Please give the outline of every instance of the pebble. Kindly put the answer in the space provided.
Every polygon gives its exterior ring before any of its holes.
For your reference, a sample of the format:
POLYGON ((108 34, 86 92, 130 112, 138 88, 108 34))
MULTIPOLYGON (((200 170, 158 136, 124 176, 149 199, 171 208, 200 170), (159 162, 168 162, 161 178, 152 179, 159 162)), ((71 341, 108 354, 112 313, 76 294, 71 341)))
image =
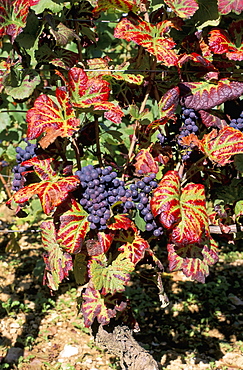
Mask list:
POLYGON ((9 364, 13 363, 17 363, 19 358, 19 357, 23 355, 23 349, 17 347, 13 347, 9 349, 5 358, 4 361, 5 362, 9 364))
POLYGON ((65 345, 63 350, 60 352, 59 356, 60 360, 62 358, 66 358, 76 355, 78 355, 79 351, 78 348, 70 345, 65 345))

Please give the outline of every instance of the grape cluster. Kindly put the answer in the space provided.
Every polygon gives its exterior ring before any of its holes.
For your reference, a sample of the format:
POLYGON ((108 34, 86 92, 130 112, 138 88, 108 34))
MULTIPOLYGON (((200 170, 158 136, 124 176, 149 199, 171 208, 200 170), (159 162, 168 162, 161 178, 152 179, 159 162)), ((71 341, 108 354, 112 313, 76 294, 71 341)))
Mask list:
POLYGON ((241 131, 242 133, 243 131, 243 110, 240 114, 239 118, 235 119, 232 119, 230 123, 230 127, 232 127, 241 131))
POLYGON ((162 227, 158 227, 151 212, 149 199, 151 191, 158 186, 155 180, 155 174, 151 174, 147 176, 126 188, 124 181, 117 178, 117 173, 113 171, 111 166, 105 167, 104 169, 94 168, 91 164, 79 170, 74 174, 79 177, 81 183, 82 191, 80 203, 89 214, 88 219, 91 229, 97 229, 101 230, 106 228, 106 222, 111 216, 110 207, 117 203, 121 213, 125 213, 137 209, 146 223, 146 231, 153 231, 155 236, 160 236, 162 233, 162 227))
POLYGON ((165 135, 164 135, 160 133, 157 135, 157 138, 159 141, 161 145, 162 146, 163 146, 166 140, 166 139, 165 135))
POLYGON ((14 177, 12 185, 12 189, 13 191, 17 191, 23 187, 24 187, 25 178, 24 178, 23 174, 27 169, 28 168, 20 164, 26 160, 33 158, 36 154, 35 152, 37 147, 37 145, 36 144, 32 144, 26 139, 23 140, 27 143, 26 147, 23 150, 20 146, 16 147, 16 160, 17 164, 13 168, 14 177))
POLYGON ((88 219, 91 229, 97 229, 101 230, 106 228, 106 222, 111 216, 110 207, 124 196, 126 192, 123 181, 117 179, 117 173, 113 171, 111 166, 105 167, 104 169, 98 168, 94 168, 91 164, 79 170, 74 174, 79 177, 83 191, 81 196, 80 203, 89 214, 88 219))
MULTIPOLYGON (((182 125, 180 129, 180 133, 178 137, 178 143, 181 144, 181 140, 182 138, 198 131, 198 128, 196 122, 198 118, 198 117, 194 109, 190 109, 188 108, 182 107, 182 113, 181 117, 182 121, 182 125)), ((182 157, 183 160, 187 160, 190 156, 191 150, 189 149, 182 157)))

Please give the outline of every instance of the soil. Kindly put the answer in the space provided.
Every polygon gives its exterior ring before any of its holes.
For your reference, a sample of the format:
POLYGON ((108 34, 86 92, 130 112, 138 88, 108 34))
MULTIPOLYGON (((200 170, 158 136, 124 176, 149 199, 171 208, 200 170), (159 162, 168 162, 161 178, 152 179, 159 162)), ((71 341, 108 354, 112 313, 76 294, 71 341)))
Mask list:
MULTIPOLYGON (((29 232, 27 225, 24 233, 0 233, 0 304, 1 332, 0 343, 0 369, 10 368, 26 370, 62 369, 77 370, 97 370, 120 369, 119 360, 96 347, 90 330, 84 327, 82 316, 78 312, 77 302, 81 292, 76 286, 73 278, 64 282, 58 292, 51 296, 49 289, 41 284, 43 269, 41 240, 38 232, 29 232), (16 252, 10 249, 20 245, 20 251, 16 252)), ((165 274, 164 286, 171 303, 165 308, 160 307, 157 288, 152 283, 144 282, 139 270, 127 290, 128 295, 141 331, 134 333, 135 339, 152 354, 158 362, 160 369, 169 370, 209 370, 213 369, 226 370, 243 369, 243 265, 242 254, 235 253, 239 257, 227 262, 223 259, 212 269, 206 284, 202 285, 189 281, 182 273, 165 274)), ((2 211, 2 222, 0 229, 7 229, 12 221, 12 215, 2 211)))

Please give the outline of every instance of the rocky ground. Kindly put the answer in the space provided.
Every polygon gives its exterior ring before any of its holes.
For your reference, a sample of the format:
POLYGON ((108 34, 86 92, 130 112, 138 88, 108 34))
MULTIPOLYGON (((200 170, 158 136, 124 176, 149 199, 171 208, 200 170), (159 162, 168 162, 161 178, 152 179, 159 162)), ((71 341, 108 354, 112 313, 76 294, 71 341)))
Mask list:
MULTIPOLYGON (((141 330, 135 334, 136 340, 153 355, 162 370, 210 370, 214 369, 225 370, 243 369, 243 252, 228 245, 222 248, 220 262, 213 268, 209 277, 204 285, 191 282, 180 273, 165 275, 164 284, 171 303, 165 309, 161 309, 156 286, 143 281, 138 271, 126 292, 129 298, 141 330)), ((51 297, 48 288, 42 286, 42 277, 43 265, 41 257, 42 250, 39 233, 5 234, 0 235, 0 317, 1 321, 0 332, 0 369, 43 370, 47 369, 96 370, 120 369, 118 359, 104 352, 95 346, 90 330, 84 327, 82 318, 77 309, 77 298, 81 295, 72 278, 64 283, 58 293, 51 297), (19 253, 6 251, 6 247, 11 247, 20 245, 19 253)), ((7 218, 4 212, 1 219, 7 218)))

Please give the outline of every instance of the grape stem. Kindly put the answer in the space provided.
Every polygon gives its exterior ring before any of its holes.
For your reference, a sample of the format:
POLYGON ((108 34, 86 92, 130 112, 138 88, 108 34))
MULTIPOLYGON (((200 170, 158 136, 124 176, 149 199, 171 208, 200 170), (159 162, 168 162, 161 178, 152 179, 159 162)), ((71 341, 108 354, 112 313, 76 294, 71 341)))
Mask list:
POLYGON ((96 148, 96 154, 98 159, 99 165, 100 167, 104 167, 103 166, 101 155, 101 151, 99 137, 99 131, 98 116, 96 115, 94 116, 95 120, 94 122, 95 128, 95 132, 96 148))
POLYGON ((11 193, 7 184, 5 180, 1 174, 0 175, 0 179, 4 187, 9 198, 11 198, 11 193))
MULTIPOLYGON (((124 172, 122 177, 124 181, 125 174, 130 161, 133 155, 134 150, 137 142, 137 132, 140 125, 140 124, 139 120, 136 120, 133 134, 130 146, 126 163, 124 167, 124 172)), ((141 114, 144 110, 150 93, 152 88, 155 75, 155 72, 151 72, 149 83, 146 90, 145 96, 142 103, 140 107, 139 114, 141 114)), ((152 63, 151 70, 155 70, 157 62, 155 58, 152 63)))

